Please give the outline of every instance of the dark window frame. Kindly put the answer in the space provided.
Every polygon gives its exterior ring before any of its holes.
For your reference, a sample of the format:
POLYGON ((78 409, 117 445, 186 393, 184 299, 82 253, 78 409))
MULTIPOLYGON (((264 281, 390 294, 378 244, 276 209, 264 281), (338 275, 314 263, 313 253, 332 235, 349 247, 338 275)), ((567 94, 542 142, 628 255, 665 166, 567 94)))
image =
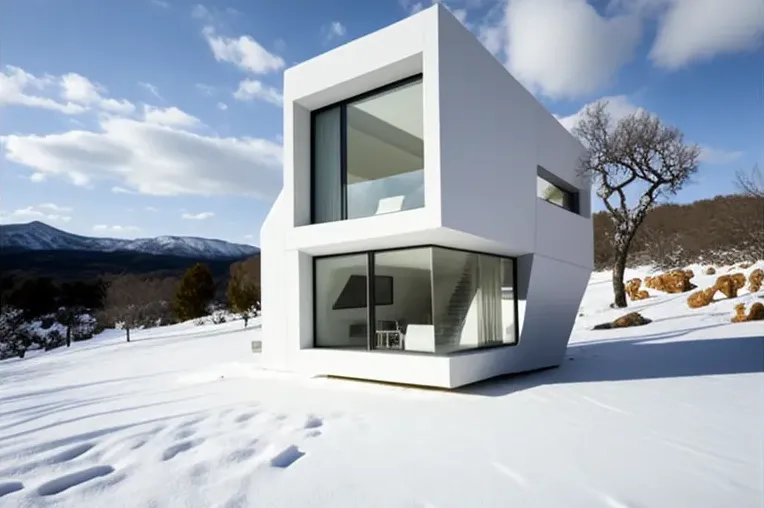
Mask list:
POLYGON ((576 214, 580 214, 580 191, 552 173, 541 166, 537 166, 537 178, 539 178, 548 184, 556 188, 569 197, 570 203, 570 207, 564 206, 549 200, 537 194, 537 198, 558 207, 576 214))
POLYGON ((316 224, 316 205, 315 166, 315 154, 316 116, 321 113, 334 108, 340 107, 340 165, 341 207, 340 218, 335 222, 348 220, 347 189, 347 106, 352 104, 418 81, 423 80, 423 73, 419 73, 387 84, 328 105, 312 111, 310 115, 310 209, 310 224, 316 224))
MULTIPOLYGON (((474 353, 496 348, 515 347, 520 345, 518 273, 518 259, 515 257, 492 253, 444 246, 435 244, 419 244, 410 246, 380 249, 372 251, 364 250, 318 256, 312 257, 312 347, 318 349, 343 349, 317 345, 317 326, 316 269, 317 262, 323 259, 366 255, 366 273, 367 281, 375 281, 375 254, 379 253, 410 250, 426 248, 435 248, 474 254, 491 256, 512 261, 513 281, 513 299, 515 339, 514 343, 504 343, 488 345, 482 347, 442 353, 391 350, 385 349, 384 353, 395 354, 447 357, 474 353)), ((375 285, 367 283, 367 351, 377 351, 373 346, 376 330, 376 322, 375 309, 377 305, 375 294, 375 285)))

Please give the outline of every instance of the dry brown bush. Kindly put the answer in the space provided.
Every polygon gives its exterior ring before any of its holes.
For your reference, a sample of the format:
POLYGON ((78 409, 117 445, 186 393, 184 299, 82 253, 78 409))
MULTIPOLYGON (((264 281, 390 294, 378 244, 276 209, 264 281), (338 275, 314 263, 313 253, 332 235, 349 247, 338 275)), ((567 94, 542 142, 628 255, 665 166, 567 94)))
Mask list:
POLYGON ((748 289, 751 293, 758 292, 761 288, 764 281, 764 270, 757 268, 750 273, 748 280, 748 289))
POLYGON ((741 303, 735 306, 736 315, 730 320, 733 322, 763 321, 764 321, 764 304, 757 302, 752 305, 750 310, 746 316, 745 310, 745 304, 741 303))
POLYGON ((712 275, 716 273, 716 269, 714 267, 710 266, 705 269, 705 274, 708 275, 712 275))
POLYGON ((674 271, 661 274, 646 279, 646 287, 668 293, 680 293, 689 291, 697 287, 689 281, 694 275, 691 270, 676 270, 674 271))
POLYGON ((735 273, 730 275, 730 276, 733 280, 735 284, 736 289, 739 290, 745 287, 746 283, 746 276, 742 273, 735 273))
POLYGON ((741 263, 737 266, 741 269, 747 269, 752 265, 749 263, 741 263))
POLYGON ((714 286, 703 290, 697 291, 693 293, 688 297, 687 301, 689 308, 699 308, 704 307, 708 305, 712 302, 717 290, 714 286))
POLYGON ((641 279, 635 278, 628 281, 625 286, 625 290, 627 294, 632 301, 641 300, 649 298, 649 293, 644 290, 640 290, 641 283, 641 279))
POLYGON ((645 318, 640 314, 636 312, 632 312, 618 318, 612 322, 595 325, 594 330, 598 330, 627 327, 640 326, 648 324, 652 322, 649 318, 645 318))
POLYGON ((733 298, 737 297, 737 286, 731 275, 723 275, 718 277, 715 283, 714 288, 724 294, 728 298, 733 298))

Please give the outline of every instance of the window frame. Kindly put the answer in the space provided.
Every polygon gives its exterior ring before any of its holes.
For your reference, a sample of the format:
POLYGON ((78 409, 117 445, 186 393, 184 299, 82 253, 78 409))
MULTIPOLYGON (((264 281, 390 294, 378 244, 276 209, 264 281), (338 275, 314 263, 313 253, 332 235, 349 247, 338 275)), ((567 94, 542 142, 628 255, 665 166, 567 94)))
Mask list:
MULTIPOLYGON (((418 244, 414 245, 373 250, 353 251, 341 253, 317 256, 312 257, 312 348, 319 349, 333 349, 342 350, 342 348, 317 345, 317 336, 318 324, 317 313, 318 309, 316 277, 317 273, 316 266, 320 260, 333 258, 366 255, 367 305, 366 319, 367 337, 367 352, 381 351, 387 354, 421 355, 443 357, 447 357, 478 352, 496 348, 516 347, 520 344, 519 293, 518 258, 494 253, 449 247, 435 244, 418 244), (411 250, 424 248, 441 249, 481 255, 486 255, 512 261, 513 283, 514 331, 515 341, 511 343, 500 343, 445 353, 408 351, 404 350, 379 350, 373 347, 376 330, 376 310, 375 284, 367 281, 375 281, 375 254, 387 252, 411 250)), ((392 287, 394 288, 394 277, 392 287)))
POLYGON ((542 180, 549 185, 557 189, 569 197, 571 204, 569 208, 549 200, 537 194, 537 198, 550 204, 573 213, 580 215, 580 191, 563 180, 550 172, 541 166, 537 166, 537 178, 542 180))
POLYGON ((310 224, 321 224, 331 222, 338 222, 348 220, 347 181, 347 106, 352 104, 418 81, 423 81, 423 73, 418 73, 342 100, 317 109, 310 112, 310 167, 309 171, 310 181, 310 224), (316 159, 315 155, 316 115, 334 108, 339 108, 340 112, 340 180, 341 208, 340 217, 337 221, 316 222, 316 200, 315 167, 316 159))

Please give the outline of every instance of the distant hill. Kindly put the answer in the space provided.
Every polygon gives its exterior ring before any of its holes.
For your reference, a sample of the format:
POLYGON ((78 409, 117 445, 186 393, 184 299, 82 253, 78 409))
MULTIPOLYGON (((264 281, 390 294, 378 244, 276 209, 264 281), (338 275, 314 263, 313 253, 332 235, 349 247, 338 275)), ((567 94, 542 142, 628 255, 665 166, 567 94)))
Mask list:
MULTIPOLYGON (((222 240, 177 236, 165 236, 130 240, 124 239, 87 237, 66 232, 38 221, 24 224, 0 225, 0 255, 5 255, 22 250, 47 252, 62 251, 97 253, 107 253, 128 252, 153 255, 192 258, 196 260, 239 259, 259 254, 259 248, 252 246, 227 242, 222 240)), ((70 258, 78 256, 67 254, 70 258)))
MULTIPOLYGON (((764 259, 764 199, 737 195, 727 195, 680 205, 676 204, 666 204, 658 206, 651 211, 633 241, 628 260, 628 266, 653 265, 663 268, 679 267, 693 263, 726 264, 764 259)), ((595 270, 611 268, 613 258, 612 235, 613 228, 609 214, 602 212, 593 214, 595 253, 594 251, 595 270)))

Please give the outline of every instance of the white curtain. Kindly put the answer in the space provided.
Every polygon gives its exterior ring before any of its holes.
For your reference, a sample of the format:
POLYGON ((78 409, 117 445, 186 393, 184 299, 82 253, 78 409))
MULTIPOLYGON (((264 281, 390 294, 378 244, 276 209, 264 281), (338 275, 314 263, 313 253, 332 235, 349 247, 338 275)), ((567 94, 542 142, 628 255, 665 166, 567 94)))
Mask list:
POLYGON ((312 178, 314 206, 314 221, 317 223, 341 220, 342 195, 341 176, 341 116, 339 106, 315 115, 314 122, 314 165, 312 178))
POLYGON ((491 256, 479 255, 479 286, 477 295, 479 331, 479 345, 485 345, 503 342, 502 325, 502 304, 501 293, 502 275, 501 258, 491 256))

